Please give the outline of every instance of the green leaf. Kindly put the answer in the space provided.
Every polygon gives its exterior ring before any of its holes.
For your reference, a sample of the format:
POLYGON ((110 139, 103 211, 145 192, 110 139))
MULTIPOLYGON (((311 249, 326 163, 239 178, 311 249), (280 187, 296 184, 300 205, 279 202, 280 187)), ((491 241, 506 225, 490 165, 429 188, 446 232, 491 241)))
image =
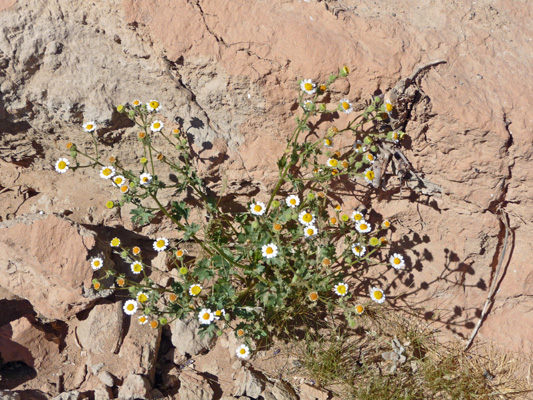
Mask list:
POLYGON ((190 239, 191 237, 197 233, 200 228, 199 224, 193 223, 192 224, 185 226, 185 233, 183 239, 185 241, 191 240, 190 239))
POLYGON ((173 201, 171 204, 171 213, 173 217, 174 218, 179 221, 183 218, 186 220, 188 219, 190 210, 186 203, 181 201, 179 202, 173 201))
POLYGON ((149 223, 150 223, 150 221, 154 216, 153 212, 146 210, 144 207, 140 206, 138 208, 131 210, 130 214, 133 215, 131 219, 134 224, 139 225, 145 225, 149 223))

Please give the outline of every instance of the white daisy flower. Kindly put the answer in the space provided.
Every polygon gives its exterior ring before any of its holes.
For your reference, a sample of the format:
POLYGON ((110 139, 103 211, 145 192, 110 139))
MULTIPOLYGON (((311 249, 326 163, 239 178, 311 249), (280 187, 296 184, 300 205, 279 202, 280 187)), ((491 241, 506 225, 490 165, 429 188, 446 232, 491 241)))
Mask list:
POLYGON ((350 219, 357 223, 358 222, 362 220, 364 220, 364 214, 359 211, 354 211, 351 216, 350 219))
POLYGON ((304 231, 305 237, 311 237, 317 235, 318 231, 318 229, 313 225, 308 225, 304 227, 304 231))
POLYGON ((150 100, 146 105, 147 110, 149 111, 153 111, 158 112, 161 110, 161 106, 160 103, 156 100, 150 100))
POLYGON ((152 132, 160 132, 164 125, 162 121, 156 120, 151 124, 150 128, 152 132))
POLYGON ((70 162, 65 158, 59 158, 55 165, 55 170, 59 173, 65 173, 69 168, 70 162))
POLYGON ((100 177, 104 179, 108 179, 112 178, 115 174, 115 170, 114 167, 110 166, 103 166, 100 173, 100 177))
POLYGON ((247 346, 243 344, 236 349, 236 355, 240 358, 244 359, 248 358, 248 357, 250 353, 248 346, 247 346))
POLYGON ((302 80, 301 85, 300 83, 301 90, 307 93, 308 94, 314 94, 316 91, 316 86, 312 81, 311 79, 304 79, 306 80, 302 80))
POLYGON ((128 185, 123 185, 120 187, 120 191, 123 193, 127 193, 129 190, 129 189, 128 185))
POLYGON ((332 148, 333 146, 333 141, 329 138, 325 138, 323 142, 324 147, 328 148, 332 148))
POLYGON ((259 216, 264 214, 266 210, 265 205, 264 203, 260 202, 255 202, 257 203, 252 203, 250 206, 250 210, 252 214, 257 215, 259 216))
POLYGON ((204 308, 199 312, 198 317, 200 324, 209 324, 215 319, 215 315, 210 309, 206 309, 204 308))
POLYGON ((353 243, 351 248, 353 253, 357 256, 362 257, 366 252, 366 247, 361 245, 360 243, 355 243, 354 245, 353 243))
POLYGON ((141 262, 135 262, 130 265, 131 269, 134 274, 138 274, 143 271, 143 266, 141 262))
POLYGON ((304 210, 299 214, 298 218, 299 222, 303 224, 304 225, 313 225, 315 219, 313 214, 305 210, 304 210))
POLYGON ((286 198, 286 202, 287 206, 291 208, 295 208, 300 204, 300 200, 298 196, 296 195, 291 195, 286 198))
POLYGON ((381 226, 382 226, 383 229, 387 229, 390 228, 391 224, 389 220, 384 220, 381 226))
POLYGON ((136 301, 134 300, 129 300, 127 301, 126 301, 123 307, 124 312, 128 315, 134 315, 138 308, 138 305, 136 301))
POLYGON ((310 111, 312 109, 314 102, 310 100, 306 100, 305 102, 304 100, 303 107, 306 111, 310 111))
POLYGON ((262 246, 262 256, 270 259, 271 258, 276 257, 278 253, 278 248, 275 244, 271 243, 262 246))
POLYGON ((103 262, 102 258, 96 257, 91 260, 91 266, 93 269, 94 270, 98 270, 102 268, 103 266, 103 262))
POLYGON ((161 237, 155 240, 153 244, 153 248, 158 252, 164 251, 168 246, 168 239, 161 237))
POLYGON ((393 106, 390 102, 390 101, 386 100, 384 106, 386 111, 389 115, 393 110, 393 106))
POLYGON ((137 301, 142 304, 142 303, 146 303, 144 302, 148 301, 148 296, 144 291, 143 293, 142 291, 137 293, 137 301))
POLYGON ((374 164, 375 159, 374 155, 371 153, 367 153, 365 156, 366 160, 372 164, 373 162, 374 164))
POLYGON ((369 223, 364 220, 360 220, 356 225, 356 230, 361 233, 365 233, 370 232, 372 228, 370 223, 369 223))
POLYGON ((370 296, 373 301, 380 304, 384 302, 386 297, 384 293, 381 288, 376 287, 372 287, 370 290, 370 296))
POLYGON ((152 178, 152 176, 148 173, 144 173, 140 175, 140 185, 147 185, 151 182, 152 178))
POLYGON ((138 317, 138 322, 142 325, 146 324, 148 321, 148 317, 145 315, 140 315, 142 316, 138 317))
POLYGON ((399 142, 400 136, 397 131, 393 131, 390 135, 390 136, 394 143, 398 143, 399 142))
POLYGON ((112 239, 110 243, 111 247, 119 247, 121 243, 121 242, 119 238, 116 237, 112 239))
POLYGON ((402 255, 398 253, 394 253, 390 258, 390 263, 392 267, 398 270, 402 269, 405 265, 404 259, 402 255))
POLYGON ((347 294, 348 290, 348 285, 342 282, 335 285, 335 286, 333 290, 336 294, 342 297, 343 297, 347 294))
POLYGON ((120 187, 124 184, 126 180, 125 180, 124 176, 120 175, 117 175, 112 178, 112 179, 115 184, 120 187))
POLYGON ((358 315, 364 314, 363 313, 365 309, 363 305, 359 304, 354 307, 354 308, 355 313, 358 315))
POLYGON ((131 104, 133 105, 131 106, 138 107, 142 105, 140 104, 142 104, 140 100, 136 99, 134 100, 133 100, 131 104))
POLYGON ((97 127, 94 121, 91 121, 84 124, 83 127, 86 132, 93 132, 96 128, 97 127))
POLYGON ((221 310, 216 310, 215 313, 215 320, 219 320, 219 319, 224 317, 226 314, 224 309, 219 309, 221 310))
POLYGON ((365 170, 364 175, 365 180, 369 183, 372 183, 375 177, 375 174, 373 170, 369 168, 370 169, 365 170))
POLYGON ((330 167, 334 168, 338 166, 338 160, 333 158, 331 158, 327 160, 326 164, 330 167))
POLYGON ((356 150, 360 153, 364 152, 366 151, 366 147, 362 141, 357 140, 353 146, 355 150, 356 150))
POLYGON ((340 102, 339 106, 340 110, 348 114, 352 112, 353 110, 352 105, 349 101, 348 99, 342 99, 340 102))
POLYGON ((202 290, 203 289, 201 285, 197 284, 194 284, 189 287, 189 294, 192 296, 198 296, 202 290))

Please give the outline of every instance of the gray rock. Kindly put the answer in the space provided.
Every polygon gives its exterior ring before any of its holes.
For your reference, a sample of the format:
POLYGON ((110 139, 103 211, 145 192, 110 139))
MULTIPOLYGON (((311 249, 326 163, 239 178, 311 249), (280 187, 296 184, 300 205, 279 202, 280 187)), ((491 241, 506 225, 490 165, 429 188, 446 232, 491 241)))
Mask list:
POLYGON ((105 385, 109 387, 113 387, 114 385, 114 379, 113 375, 106 371, 102 371, 98 376, 99 380, 105 385))
POLYGON ((80 392, 76 390, 76 391, 65 392, 53 398, 52 400, 78 400, 81 398, 81 394, 80 392))
POLYGON ((135 400, 139 399, 146 400, 152 400, 153 398, 151 392, 152 389, 148 379, 144 376, 135 374, 130 374, 124 381, 119 391, 118 396, 118 400, 135 400))
POLYGON ((21 400, 21 397, 19 393, 8 391, 0 391, 0 400, 21 400))
POLYGON ((198 354, 202 349, 211 347, 216 339, 215 337, 211 338, 205 337, 201 339, 198 333, 199 323, 196 319, 183 320, 175 320, 170 326, 172 336, 171 337, 172 344, 176 347, 176 352, 183 356, 187 354, 193 356, 198 354))
POLYGON ((111 303, 107 303, 98 304, 91 310, 87 319, 81 322, 77 328, 77 336, 82 347, 90 353, 101 354, 111 354, 115 353, 119 346, 122 335, 122 328, 124 315, 121 302, 111 303))

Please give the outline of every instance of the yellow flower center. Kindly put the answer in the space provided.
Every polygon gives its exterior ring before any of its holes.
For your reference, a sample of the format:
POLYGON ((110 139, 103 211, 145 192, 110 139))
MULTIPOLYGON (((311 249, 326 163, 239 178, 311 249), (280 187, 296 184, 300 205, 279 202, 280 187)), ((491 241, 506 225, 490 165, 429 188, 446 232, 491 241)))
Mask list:
POLYGON ((148 319, 144 316, 143 316, 139 318, 139 322, 142 323, 146 322, 147 320, 148 319))
POLYGON ((375 291, 374 293, 374 297, 378 300, 379 300, 383 297, 383 293, 380 291, 375 291))
POLYGON ((388 228, 389 226, 390 228, 390 223, 387 219, 386 221, 384 221, 383 225, 388 228))
POLYGON ((363 223, 364 224, 360 224, 360 229, 362 230, 366 230, 368 229, 368 225, 363 223))
POLYGON ((333 216, 330 220, 331 224, 335 224, 337 223, 337 219, 334 217, 333 216))
POLYGON ((203 314, 202 318, 205 320, 209 320, 211 316, 209 312, 208 314, 207 312, 203 314))
POLYGON ((398 265, 401 264, 401 260, 399 258, 395 257, 393 261, 394 263, 394 264, 398 265))
POLYGON ((177 300, 177 295, 175 294, 171 294, 169 297, 170 302, 173 302, 177 300))
POLYGON ((295 205, 296 203, 296 199, 292 198, 292 200, 291 198, 289 202, 291 205, 295 205))
POLYGON ((136 264, 135 264, 133 269, 135 273, 136 272, 141 272, 142 270, 142 265, 138 263, 136 264))
POLYGON ((155 101, 152 101, 149 103, 151 108, 153 109, 157 109, 159 106, 159 102, 155 101))
POLYGON ((176 256, 178 257, 182 257, 184 253, 183 250, 179 250, 176 252, 176 256))
POLYGON ((346 286, 342 285, 339 285, 337 289, 338 293, 343 294, 347 293, 346 292, 346 286))
POLYGON ((307 234, 311 236, 312 235, 314 234, 314 230, 312 229, 308 229, 307 232, 307 234))
POLYGON ((138 296, 138 301, 142 303, 146 302, 148 299, 146 295, 146 294, 143 293, 138 296))
POLYGON ((255 205, 254 207, 254 211, 259 212, 263 209, 262 208, 260 205, 255 205))
POLYGON ((243 348, 242 348, 239 350, 240 354, 244 355, 246 352, 247 351, 243 348))
POLYGON ((123 179, 120 177, 116 177, 118 178, 115 178, 115 182, 118 186, 119 185, 123 182, 123 179))
POLYGON ((349 164, 345 159, 342 163, 342 165, 344 168, 348 168, 349 164))
POLYGON ((117 283, 120 287, 124 286, 125 282, 125 280, 121 278, 120 277, 117 281, 117 283))
POLYGON ((162 239, 161 239, 157 241, 156 244, 157 247, 160 248, 164 247, 166 244, 164 240, 162 239))
POLYGON ((356 311, 360 314, 364 311, 364 307, 361 305, 357 305, 356 307, 356 311))
POLYGON ((393 109, 393 108, 392 104, 388 103, 386 103, 385 107, 387 111, 387 112, 391 112, 393 109))
POLYGON ((323 93, 324 92, 327 90, 327 86, 325 85, 320 85, 320 89, 323 93))
POLYGON ((272 254, 274 252, 272 248, 273 247, 267 247, 266 252, 268 254, 272 254))
POLYGON ((156 329, 159 325, 158 321, 155 321, 155 320, 151 322, 150 325, 153 329, 156 329))
POLYGON ((342 107, 344 110, 348 110, 350 108, 350 104, 347 102, 342 102, 342 107))
POLYGON ((60 161, 58 164, 58 168, 61 169, 67 168, 66 167, 67 165, 65 161, 60 161))
POLYGON ((313 89, 313 85, 310 83, 305 83, 304 86, 305 90, 310 91, 313 89))
POLYGON ((120 240, 118 238, 114 238, 113 240, 112 238, 111 245, 115 247, 120 245, 120 240))
POLYGON ((374 158, 372 154, 367 154, 367 159, 370 161, 374 161, 374 158))
POLYGON ((395 141, 396 140, 398 139, 398 134, 397 132, 393 132, 392 137, 395 141))
POLYGON ((127 308, 128 311, 133 311, 134 309, 134 304, 130 303, 131 304, 128 304, 126 308, 127 308))
POLYGON ((238 337, 239 336, 243 336, 244 335, 244 331, 241 329, 240 328, 237 332, 238 337))
POLYGON ((362 249, 360 246, 356 246, 355 249, 355 250, 357 253, 361 253, 362 249))
POLYGON ((278 231, 282 229, 282 226, 279 224, 274 224, 274 228, 277 232, 278 231))
POLYGON ((336 205, 338 206, 335 206, 335 209, 339 211, 341 210, 341 206, 340 205, 336 205))
POLYGON ((333 159, 329 161, 329 165, 335 167, 337 166, 338 162, 336 159, 333 159))
POLYGON ((325 144, 326 146, 330 146, 332 145, 332 141, 329 139, 325 139, 325 144))
POLYGON ((362 214, 358 213, 356 213, 353 218, 354 218, 355 221, 360 221, 362 218, 362 214))
POLYGON ((148 183, 148 177, 143 177, 142 181, 146 183, 147 181, 148 183))
POLYGON ((127 185, 122 185, 120 189, 122 193, 126 193, 129 189, 127 185))
POLYGON ((156 122, 157 123, 153 123, 155 124, 153 125, 155 129, 159 129, 161 125, 160 123, 156 122))
POLYGON ((87 131, 88 130, 92 130, 94 126, 95 125, 89 124, 86 126, 87 131))
POLYGON ((308 213, 306 213, 302 216, 302 220, 308 223, 312 221, 313 219, 313 218, 312 214, 308 213))
POLYGON ((133 100, 133 105, 136 106, 138 106, 140 103, 140 101, 136 100, 134 102, 133 100))
POLYGON ((99 282, 95 282, 94 285, 94 289, 97 290, 100 288, 101 284, 99 282))
POLYGON ((200 290, 202 290, 200 286, 196 285, 191 288, 191 293, 196 296, 197 295, 202 291, 200 290))
POLYGON ((375 176, 375 175, 373 171, 370 171, 366 172, 366 178, 369 180, 373 180, 375 176))
POLYGON ((222 314, 221 310, 216 310, 215 313, 216 316, 221 316, 222 314))
POLYGON ((331 260, 328 258, 324 258, 322 262, 323 265, 328 266, 331 264, 331 260))
POLYGON ((316 301, 318 298, 318 294, 316 292, 312 292, 311 294, 310 292, 309 299, 312 301, 316 301))
POLYGON ((140 248, 136 246, 136 248, 135 246, 132 250, 132 253, 135 255, 139 254, 141 250, 140 249, 140 248))
POLYGON ((338 170, 337 169, 333 169, 331 172, 333 176, 337 174, 338 174, 338 170))
POLYGON ((102 171, 103 175, 107 176, 111 175, 112 171, 110 168, 106 168, 102 171))
POLYGON ((95 260, 93 264, 95 267, 101 266, 100 265, 100 261, 99 260, 95 260))

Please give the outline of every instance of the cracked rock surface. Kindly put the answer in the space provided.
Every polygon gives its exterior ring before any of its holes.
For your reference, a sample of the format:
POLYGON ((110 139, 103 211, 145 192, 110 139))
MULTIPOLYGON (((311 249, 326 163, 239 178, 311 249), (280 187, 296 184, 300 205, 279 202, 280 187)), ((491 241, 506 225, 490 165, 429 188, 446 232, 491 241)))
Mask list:
MULTIPOLYGON (((96 393, 101 398, 131 395, 121 386, 130 381, 142 388, 145 398, 159 398, 156 364, 164 334, 116 317, 108 324, 114 332, 99 343, 94 335, 106 335, 97 325, 99 315, 115 316, 120 304, 117 298, 98 299, 89 289, 93 271, 83 266, 95 251, 110 256, 97 237, 105 242, 119 233, 143 243, 172 228, 164 224, 134 231, 126 210, 104 208, 116 193, 92 169, 59 176, 54 170, 55 159, 65 155, 68 141, 82 146, 90 143, 80 126, 85 121, 96 120, 106 156, 117 156, 127 168, 136 166, 141 155, 135 126, 114 111, 115 104, 155 98, 162 103, 161 120, 171 129, 180 117, 185 121, 201 173, 214 191, 220 191, 224 175, 231 198, 243 204, 252 196, 264 201, 277 176, 276 161, 293 127, 298 78, 324 79, 344 64, 351 68, 347 81, 334 87, 332 103, 345 96, 357 103, 379 92, 386 93, 419 66, 434 59, 447 61, 422 72, 412 85, 417 92, 407 122, 403 151, 416 172, 440 188, 441 193, 427 194, 409 188, 390 175, 381 194, 365 198, 353 192, 343 208, 362 206, 391 219, 393 251, 406 254, 407 267, 400 274, 383 267, 382 285, 394 306, 421 308, 420 316, 438 325, 446 333, 468 338, 477 322, 501 256, 505 233, 501 212, 508 214, 511 236, 493 304, 478 337, 524 353, 533 351, 533 329, 516 329, 516 325, 533 326, 533 269, 530 262, 533 255, 533 181, 531 124, 533 43, 532 13, 528 0, 482 0, 469 4, 460 1, 380 3, 370 0, 317 1, 165 0, 154 2, 135 0, 103 0, 96 2, 64 0, 0 0, 0 249, 0 307, 9 306, 9 315, 0 316, 2 342, 26 348, 18 362, 31 364, 35 354, 42 354, 38 374, 25 368, 6 390, 39 392, 49 399, 64 393, 96 393), (41 351, 12 333, 24 321, 24 330, 47 340, 41 351), (114 387, 102 388, 101 373, 112 374, 114 387)), ((200 381, 199 396, 250 396, 236 377, 264 377, 263 373, 236 364, 228 343, 221 339, 195 362, 198 373, 180 378, 179 352, 166 354, 172 368, 166 380, 168 392, 180 399, 180 379, 185 395, 200 381), (202 374, 226 376, 217 387, 202 374)), ((277 399, 293 399, 299 392, 266 378, 247 390, 277 399)), ((334 123, 341 127, 346 119, 341 116, 334 123)), ((330 126, 322 123, 319 134, 330 126)))

